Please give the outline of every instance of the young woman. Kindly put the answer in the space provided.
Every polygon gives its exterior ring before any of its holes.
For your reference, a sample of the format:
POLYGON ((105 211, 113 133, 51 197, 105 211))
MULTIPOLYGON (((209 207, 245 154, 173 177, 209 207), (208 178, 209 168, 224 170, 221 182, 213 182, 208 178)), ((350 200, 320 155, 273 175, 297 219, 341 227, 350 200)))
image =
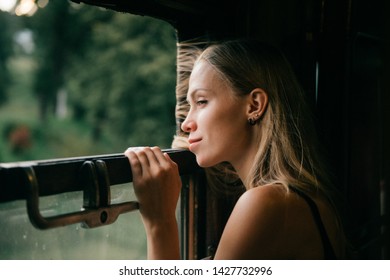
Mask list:
MULTIPOLYGON (((319 158, 312 124, 304 96, 288 63, 277 49, 266 44, 249 40, 237 40, 212 45, 205 49, 196 60, 189 81, 187 100, 190 106, 181 128, 187 133, 189 149, 195 154, 198 164, 203 167, 210 167, 226 162, 230 163, 244 185, 246 190, 236 204, 226 225, 215 254, 214 259, 331 259, 343 257, 343 237, 339 217, 330 197, 331 184, 319 158)), ((178 233, 175 212, 181 186, 176 164, 157 147, 129 148, 125 153, 129 160, 132 168, 135 192, 140 204, 140 210, 147 235, 148 259, 179 259, 178 233)))

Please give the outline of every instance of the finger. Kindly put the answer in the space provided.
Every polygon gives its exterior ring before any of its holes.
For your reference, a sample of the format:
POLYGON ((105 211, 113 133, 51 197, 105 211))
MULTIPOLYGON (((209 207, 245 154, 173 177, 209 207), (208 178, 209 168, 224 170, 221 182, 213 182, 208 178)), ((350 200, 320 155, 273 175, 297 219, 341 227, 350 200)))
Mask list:
POLYGON ((125 151, 125 155, 129 160, 130 165, 133 176, 134 177, 139 175, 142 176, 142 166, 137 155, 134 151, 133 149, 129 149, 125 151))
POLYGON ((156 153, 155 150, 149 147, 145 147, 143 150, 148 158, 149 164, 151 167, 154 166, 160 166, 160 162, 155 153, 156 153))
POLYGON ((163 153, 160 148, 156 146, 156 147, 151 148, 154 153, 155 156, 157 161, 158 161, 162 166, 167 164, 168 162, 169 164, 170 159, 168 160, 163 154, 163 153))
POLYGON ((136 150, 136 152, 135 152, 142 166, 143 170, 143 171, 147 170, 150 166, 149 158, 146 151, 147 148, 143 147, 136 150))
POLYGON ((165 160, 171 164, 172 165, 177 167, 178 166, 176 162, 172 160, 168 153, 164 152, 163 154, 162 152, 162 156, 166 159, 165 160))
POLYGON ((178 169, 176 162, 174 162, 166 152, 162 152, 160 148, 156 147, 155 147, 151 149, 155 149, 155 154, 159 161, 161 166, 165 168, 170 168, 175 167, 173 168, 178 169))
POLYGON ((138 151, 144 147, 128 147, 125 152, 126 155, 126 152, 133 151, 135 152, 138 151))

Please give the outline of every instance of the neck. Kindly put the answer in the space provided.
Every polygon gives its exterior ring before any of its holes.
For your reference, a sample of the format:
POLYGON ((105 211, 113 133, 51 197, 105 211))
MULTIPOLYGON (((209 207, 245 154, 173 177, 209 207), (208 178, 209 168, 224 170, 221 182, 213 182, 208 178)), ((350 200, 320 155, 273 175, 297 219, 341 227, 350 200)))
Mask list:
POLYGON ((241 146, 240 153, 235 155, 237 156, 230 162, 234 168, 244 185, 247 190, 249 189, 250 185, 250 180, 249 176, 252 168, 255 163, 255 158, 258 151, 261 137, 260 127, 249 127, 247 138, 246 142, 241 146))
POLYGON ((250 188, 249 187, 249 180, 250 172, 254 163, 257 150, 253 148, 249 148, 245 150, 245 152, 236 160, 231 162, 232 165, 243 183, 246 189, 250 188))

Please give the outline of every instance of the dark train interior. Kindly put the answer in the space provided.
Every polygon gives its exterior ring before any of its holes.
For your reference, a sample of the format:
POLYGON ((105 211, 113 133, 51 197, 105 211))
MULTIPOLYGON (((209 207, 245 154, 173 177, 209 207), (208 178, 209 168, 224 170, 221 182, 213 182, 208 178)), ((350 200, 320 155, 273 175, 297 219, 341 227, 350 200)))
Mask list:
MULTIPOLYGON (((177 30, 177 42, 205 42, 243 37, 256 38, 272 43, 282 49, 292 64, 301 84, 308 96, 315 115, 320 136, 326 149, 329 162, 336 178, 343 202, 343 215, 346 232, 352 247, 349 259, 389 259, 389 228, 390 132, 390 78, 389 60, 390 18, 386 15, 390 12, 388 0, 245 0, 237 1, 201 0, 71 0, 76 3, 98 6, 120 12, 153 17, 169 22, 177 30)), ((198 175, 189 191, 185 219, 183 233, 184 259, 198 259, 207 256, 218 241, 219 235, 230 209, 201 186, 205 179, 198 175), (188 210, 196 204, 196 210, 188 210)), ((182 119, 177 118, 177 129, 179 134, 182 119)), ((184 73, 177 73, 179 80, 184 73)))

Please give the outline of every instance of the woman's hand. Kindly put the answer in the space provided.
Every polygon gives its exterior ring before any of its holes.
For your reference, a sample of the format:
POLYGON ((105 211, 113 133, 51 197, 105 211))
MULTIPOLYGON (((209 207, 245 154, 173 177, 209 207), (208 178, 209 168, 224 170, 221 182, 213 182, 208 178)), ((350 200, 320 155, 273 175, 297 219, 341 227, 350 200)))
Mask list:
POLYGON ((168 154, 164 153, 157 147, 144 147, 142 148, 130 148, 124 153, 129 159, 132 170, 133 178, 133 185, 139 204, 139 208, 146 231, 147 241, 147 249, 148 259, 180 259, 178 230, 175 212, 181 188, 181 180, 179 176, 178 167, 176 163, 171 160, 168 154))
POLYGON ((175 212, 181 188, 181 181, 179 175, 177 164, 171 160, 168 154, 162 152, 160 148, 156 147, 144 147, 138 148, 130 148, 126 150, 125 154, 129 159, 133 175, 133 183, 136 196, 138 200, 143 221, 146 227, 162 223, 171 222, 175 217, 175 212))

